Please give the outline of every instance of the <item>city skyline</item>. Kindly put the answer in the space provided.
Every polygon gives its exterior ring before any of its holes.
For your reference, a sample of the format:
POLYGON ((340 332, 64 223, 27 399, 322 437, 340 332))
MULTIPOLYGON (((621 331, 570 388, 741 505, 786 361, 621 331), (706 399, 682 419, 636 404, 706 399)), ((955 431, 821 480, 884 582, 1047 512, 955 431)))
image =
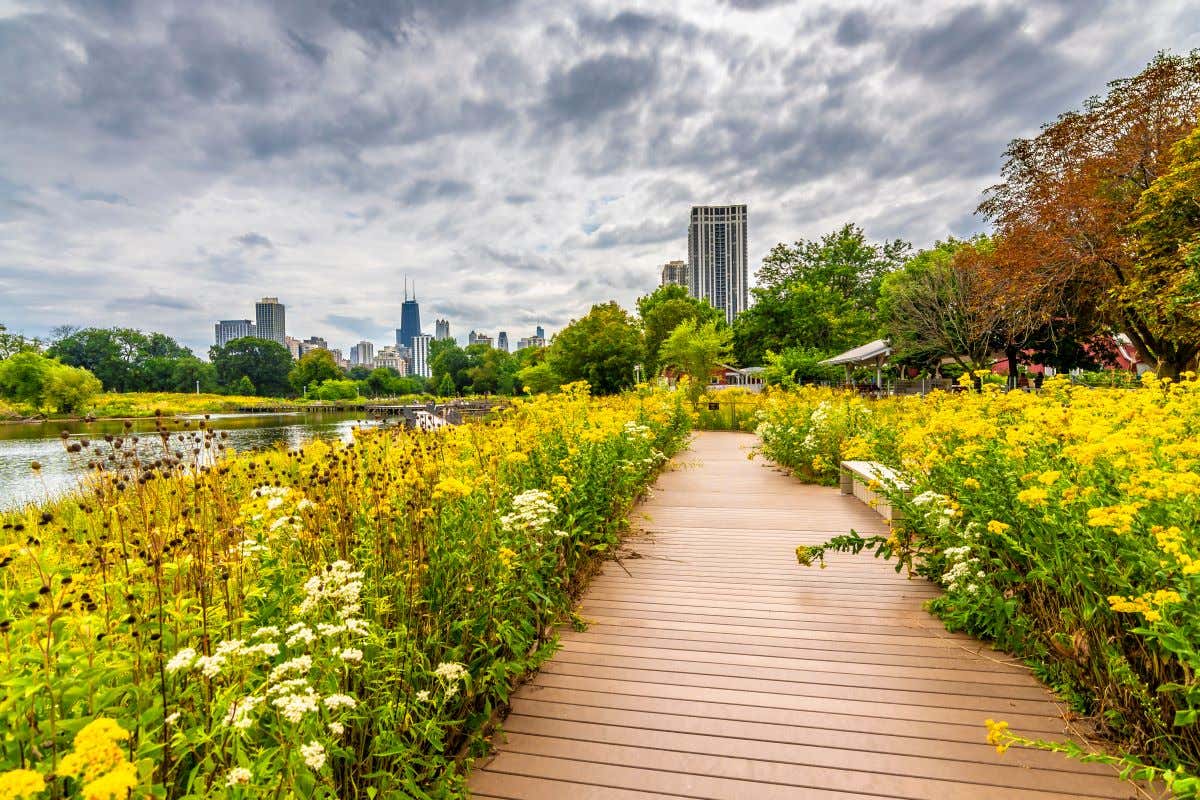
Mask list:
POLYGON ((400 320, 396 279, 402 269, 420 285, 426 313, 453 320, 456 333, 482 328, 521 337, 540 321, 557 330, 595 303, 615 299, 627 308, 655 284, 649 270, 683 256, 680 207, 738 202, 753 208, 750 272, 775 243, 819 236, 853 220, 875 240, 901 237, 919 246, 986 228, 970 210, 997 175, 1006 143, 1095 94, 1114 76, 1135 74, 1161 48, 1181 52, 1200 45, 1200 19, 1184 0, 1136 3, 901 2, 822 4, 760 0, 553 3, 545 1, 364 3, 300 6, 268 0, 232 4, 23 2, 0 3, 0 38, 9 57, 0 79, 0 323, 38 337, 64 323, 159 330, 203 353, 215 322, 265 293, 286 295, 289 328, 348 344, 364 337, 383 343, 400 320))

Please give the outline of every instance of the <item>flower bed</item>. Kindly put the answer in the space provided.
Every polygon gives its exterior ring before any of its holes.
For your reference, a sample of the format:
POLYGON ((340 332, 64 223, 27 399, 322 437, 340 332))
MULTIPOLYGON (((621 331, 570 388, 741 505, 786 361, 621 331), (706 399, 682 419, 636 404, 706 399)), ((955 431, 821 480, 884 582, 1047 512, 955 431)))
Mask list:
POLYGON ((672 396, 654 394, 599 401, 578 387, 561 395, 519 402, 496 420, 422 434, 393 429, 362 431, 351 446, 314 441, 300 450, 228 458, 198 472, 188 467, 221 446, 219 432, 162 429, 162 457, 139 463, 121 438, 89 444, 78 457, 105 464, 81 497, 4 516, 0 553, 0 716, 7 734, 0 744, 0 797, 123 796, 127 787, 165 797, 240 796, 363 797, 453 795, 461 791, 460 761, 516 684, 552 650, 552 627, 567 616, 579 566, 612 546, 630 505, 687 435, 687 414, 672 396))
MULTIPOLYGON (((1161 382, 1149 377, 1137 390, 1091 389, 1052 379, 1039 394, 997 392, 870 400, 815 389, 771 396, 760 415, 761 452, 809 480, 828 483, 835 479, 839 459, 873 459, 898 469, 913 495, 890 494, 907 519, 892 537, 877 542, 842 536, 827 546, 856 551, 870 545, 909 564, 946 590, 931 606, 948 626, 994 641, 998 647, 1028 659, 1040 677, 1133 750, 1192 775, 1200 765, 1200 679, 1200 381, 1161 382)), ((802 560, 819 560, 823 547, 801 552, 802 560)), ((1175 791, 1186 794, 1194 784, 1179 778, 1175 791)), ((1002 728, 997 741, 1015 741, 1002 728)))

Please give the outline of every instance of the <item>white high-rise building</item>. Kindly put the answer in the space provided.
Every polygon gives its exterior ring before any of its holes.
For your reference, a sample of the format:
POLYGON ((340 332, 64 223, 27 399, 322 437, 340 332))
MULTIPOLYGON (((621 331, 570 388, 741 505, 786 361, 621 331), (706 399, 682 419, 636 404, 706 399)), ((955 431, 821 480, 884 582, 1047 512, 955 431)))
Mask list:
POLYGON ((428 334, 418 334, 412 338, 412 374, 425 378, 430 378, 432 373, 429 363, 429 345, 434 337, 428 334))
POLYGON ((352 346, 350 352, 350 363, 354 365, 371 366, 374 356, 374 345, 370 342, 363 340, 352 346))
POLYGON ((735 317, 748 307, 747 205, 726 205, 722 206, 693 206, 690 215, 688 242, 688 288, 693 297, 707 300, 716 308, 724 312, 727 323, 732 323, 735 317))
POLYGON ((256 336, 263 339, 273 340, 281 344, 286 344, 285 306, 279 302, 277 297, 263 297, 256 305, 256 336))
POLYGON ((675 260, 665 263, 661 270, 661 279, 660 286, 675 285, 688 286, 688 263, 681 260, 675 260))
POLYGON ((218 347, 222 347, 232 340, 247 337, 252 337, 256 335, 256 324, 250 320, 245 319, 241 320, 222 320, 215 324, 215 343, 218 347))

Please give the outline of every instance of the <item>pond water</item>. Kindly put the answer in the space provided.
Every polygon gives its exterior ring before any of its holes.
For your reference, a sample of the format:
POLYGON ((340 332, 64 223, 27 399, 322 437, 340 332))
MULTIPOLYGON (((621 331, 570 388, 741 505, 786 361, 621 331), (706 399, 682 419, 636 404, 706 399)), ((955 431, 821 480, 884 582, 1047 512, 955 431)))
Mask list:
MULTIPOLYGON (((11 509, 29 503, 41 503, 72 490, 86 471, 89 458, 88 451, 71 454, 65 445, 85 440, 100 441, 107 435, 122 437, 127 441, 139 436, 139 447, 157 448, 161 453, 161 440, 155 433, 155 419, 131 420, 131 428, 124 421, 60 422, 0 424, 0 509, 11 509), (31 468, 34 461, 42 466, 37 473, 31 468), (64 442, 62 431, 70 435, 64 442)), ((352 439, 352 428, 377 424, 363 419, 360 412, 211 415, 204 424, 222 434, 220 441, 228 449, 243 451, 277 447, 296 448, 316 438, 352 439)), ((178 433, 189 438, 198 433, 200 417, 167 419, 164 426, 172 433, 172 449, 179 442, 178 433)))

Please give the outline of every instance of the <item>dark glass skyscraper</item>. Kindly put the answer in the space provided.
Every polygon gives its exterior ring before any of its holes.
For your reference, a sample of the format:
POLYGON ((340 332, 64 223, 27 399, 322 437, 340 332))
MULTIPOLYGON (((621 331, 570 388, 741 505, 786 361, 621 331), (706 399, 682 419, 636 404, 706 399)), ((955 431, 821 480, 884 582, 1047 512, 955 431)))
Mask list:
POLYGON ((421 334, 421 328, 418 303, 415 297, 415 286, 413 300, 408 298, 407 280, 405 286, 405 298, 401 310, 401 323, 400 328, 396 330, 396 342, 398 346, 409 348, 413 347, 413 338, 421 334))
POLYGON ((707 300, 716 308, 724 313, 729 324, 748 306, 747 223, 747 205, 693 206, 691 210, 688 243, 689 247, 688 286, 692 297, 707 300))

